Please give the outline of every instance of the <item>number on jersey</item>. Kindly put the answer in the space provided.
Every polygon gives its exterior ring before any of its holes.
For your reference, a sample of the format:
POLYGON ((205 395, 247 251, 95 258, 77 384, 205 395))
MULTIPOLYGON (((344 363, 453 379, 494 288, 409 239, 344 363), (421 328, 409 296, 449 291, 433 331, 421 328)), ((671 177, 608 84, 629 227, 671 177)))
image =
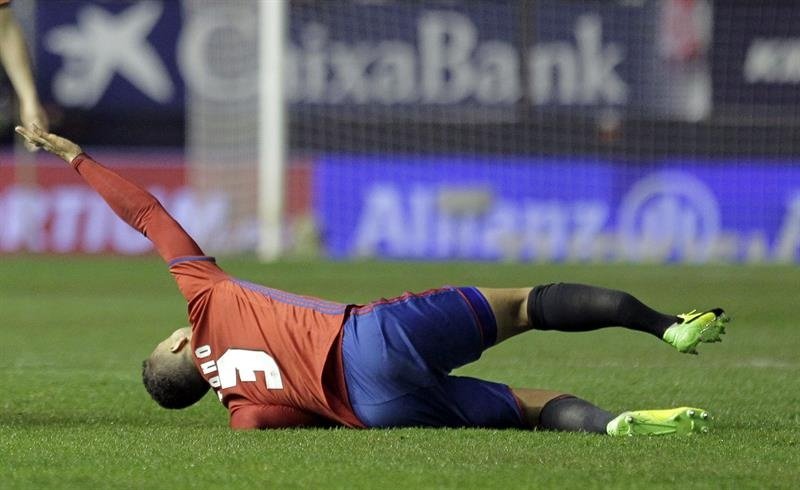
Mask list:
MULTIPOLYGON (((267 389, 282 389, 283 385, 281 375, 275 360, 264 351, 241 349, 229 349, 215 361, 209 361, 201 363, 202 373, 207 374, 214 371, 218 371, 219 375, 208 380, 212 387, 224 389, 236 386, 238 380, 245 382, 256 382, 256 372, 261 372, 265 374, 266 385, 267 389)), ((195 350, 195 355, 200 359, 211 356, 211 348, 205 345, 195 350)))

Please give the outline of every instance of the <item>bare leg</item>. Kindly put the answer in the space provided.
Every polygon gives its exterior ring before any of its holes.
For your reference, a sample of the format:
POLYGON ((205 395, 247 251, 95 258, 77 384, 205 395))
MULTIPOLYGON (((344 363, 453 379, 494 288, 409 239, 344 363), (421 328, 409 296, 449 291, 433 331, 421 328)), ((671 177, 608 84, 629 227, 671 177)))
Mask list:
POLYGON ((478 289, 487 300, 495 316, 497 324, 497 344, 511 337, 531 329, 530 323, 528 319, 527 309, 528 297, 533 288, 485 288, 479 287, 478 289))
POLYGON ((513 388, 512 391, 517 398, 521 403, 525 416, 526 420, 531 428, 539 426, 541 409, 549 402, 559 397, 568 396, 565 392, 545 390, 525 388, 513 388))

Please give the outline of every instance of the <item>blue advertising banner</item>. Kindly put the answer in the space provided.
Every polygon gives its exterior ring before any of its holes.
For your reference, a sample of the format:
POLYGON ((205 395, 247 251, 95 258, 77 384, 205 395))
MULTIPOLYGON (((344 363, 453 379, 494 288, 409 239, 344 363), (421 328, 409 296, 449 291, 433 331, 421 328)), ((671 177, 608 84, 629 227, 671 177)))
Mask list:
POLYGON ((421 104, 448 105, 472 104, 509 106, 517 102, 525 89, 522 82, 518 41, 522 26, 517 1, 495 1, 451 2, 440 5, 421 2, 391 2, 381 3, 339 2, 334 4, 298 3, 291 10, 291 21, 287 86, 289 101, 299 105, 384 105, 388 106, 421 104))
POLYGON ((153 0, 104 2, 81 0, 62 0, 57 2, 38 2, 36 20, 38 34, 36 40, 37 75, 40 94, 44 102, 54 102, 60 107, 81 109, 100 114, 116 114, 121 118, 142 113, 183 115, 184 89, 178 69, 176 47, 182 24, 181 2, 153 0))
MULTIPOLYGON (((287 98, 294 110, 319 108, 347 113, 366 107, 392 109, 392 116, 431 117, 415 110, 420 108, 465 110, 492 109, 498 118, 514 116, 519 108, 604 110, 609 108, 695 119, 705 116, 707 104, 693 99, 694 113, 688 114, 682 103, 687 67, 679 68, 680 77, 652 61, 659 57, 659 28, 664 17, 656 2, 631 3, 549 0, 534 3, 517 0, 474 0, 438 2, 294 2, 290 3, 287 50, 283 73, 287 98), (659 82, 672 76, 669 84, 659 82)), ((257 93, 257 2, 203 4, 170 0, 67 0, 38 3, 36 16, 39 89, 46 102, 99 114, 150 113, 160 116, 182 117, 186 90, 210 100, 231 98, 254 99, 257 93)))
POLYGON ((716 2, 714 6, 714 48, 712 52, 713 85, 715 106, 722 108, 729 107, 765 113, 770 116, 785 115, 796 117, 800 96, 800 13, 795 2, 754 2, 743 0, 731 0, 723 2, 716 2))
POLYGON ((556 0, 536 1, 535 26, 532 30, 533 40, 528 55, 532 104, 539 106, 642 106, 648 104, 645 82, 653 68, 658 17, 655 1, 642 5, 615 3, 600 4, 590 1, 567 2, 556 0))
POLYGON ((600 108, 653 107, 661 86, 653 83, 655 47, 659 12, 656 2, 626 4, 551 0, 538 2, 473 0, 462 2, 299 2, 292 4, 288 59, 286 69, 288 97, 295 109, 318 106, 346 110, 361 106, 392 107, 433 106, 444 108, 490 107, 511 113, 519 103, 539 108, 600 108))
POLYGON ((730 162, 687 160, 670 160, 647 166, 622 165, 607 161, 556 159, 425 157, 328 156, 319 159, 315 175, 315 210, 328 254, 334 258, 371 257, 414 259, 457 259, 547 261, 604 261, 627 260, 637 262, 800 261, 800 167, 783 162, 730 162))

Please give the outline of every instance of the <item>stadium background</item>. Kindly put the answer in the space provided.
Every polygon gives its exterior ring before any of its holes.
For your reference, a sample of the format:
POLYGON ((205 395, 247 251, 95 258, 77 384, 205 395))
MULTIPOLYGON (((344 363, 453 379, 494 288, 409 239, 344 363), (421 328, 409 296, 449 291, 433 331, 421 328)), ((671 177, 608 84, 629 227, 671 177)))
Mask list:
MULTIPOLYGON (((309 256, 546 261, 793 261, 800 259, 800 178, 795 140, 799 75, 796 14, 788 3, 684 1, 608 2, 510 1, 398 1, 290 2, 285 63, 287 156, 284 246, 288 254, 309 256)), ((220 253, 255 249, 258 148, 258 3, 247 1, 63 1, 15 5, 31 32, 41 95, 50 111, 54 126, 109 163, 135 168, 206 247, 220 253), (142 26, 129 35, 113 35, 130 25, 142 26)), ((79 190, 68 173, 43 172, 50 160, 10 152, 13 100, 4 89, 0 248, 5 252, 27 251, 143 253, 150 245, 114 222, 87 190, 79 190)))
POLYGON ((115 218, 70 169, 46 154, 29 155, 11 136, 15 107, 5 80, 0 91, 0 341, 0 488, 372 488, 381 487, 460 488, 795 488, 800 476, 796 291, 800 281, 800 170, 796 139, 800 88, 800 11, 790 2, 671 0, 586 1, 436 0, 290 1, 285 66, 287 94, 286 260, 265 264, 254 260, 258 155, 257 2, 247 1, 14 0, 13 8, 27 29, 41 93, 55 131, 71 137, 103 162, 151 189, 228 272, 240 278, 299 293, 356 303, 450 283, 518 287, 554 281, 582 282, 628 290, 665 312, 723 305, 734 318, 724 344, 704 346, 700 356, 681 356, 650 338, 617 329, 573 335, 536 331, 494 348, 459 373, 525 386, 567 390, 615 411, 697 404, 715 415, 715 431, 699 439, 617 440, 582 434, 473 430, 358 431, 315 429, 237 433, 226 429, 226 413, 212 395, 187 411, 161 411, 142 390, 138 368, 157 340, 186 321, 186 306, 150 245, 115 218))

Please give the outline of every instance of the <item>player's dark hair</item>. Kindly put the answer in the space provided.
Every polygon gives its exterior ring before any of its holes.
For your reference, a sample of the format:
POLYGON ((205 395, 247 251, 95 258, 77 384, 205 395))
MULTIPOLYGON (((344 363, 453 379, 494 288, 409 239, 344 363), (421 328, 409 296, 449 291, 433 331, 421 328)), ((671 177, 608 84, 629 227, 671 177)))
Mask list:
POLYGON ((179 409, 187 407, 199 401, 209 389, 209 385, 199 374, 194 366, 190 364, 183 364, 160 367, 157 360, 148 359, 143 362, 142 369, 142 379, 146 389, 154 401, 164 408, 173 409, 179 409))

